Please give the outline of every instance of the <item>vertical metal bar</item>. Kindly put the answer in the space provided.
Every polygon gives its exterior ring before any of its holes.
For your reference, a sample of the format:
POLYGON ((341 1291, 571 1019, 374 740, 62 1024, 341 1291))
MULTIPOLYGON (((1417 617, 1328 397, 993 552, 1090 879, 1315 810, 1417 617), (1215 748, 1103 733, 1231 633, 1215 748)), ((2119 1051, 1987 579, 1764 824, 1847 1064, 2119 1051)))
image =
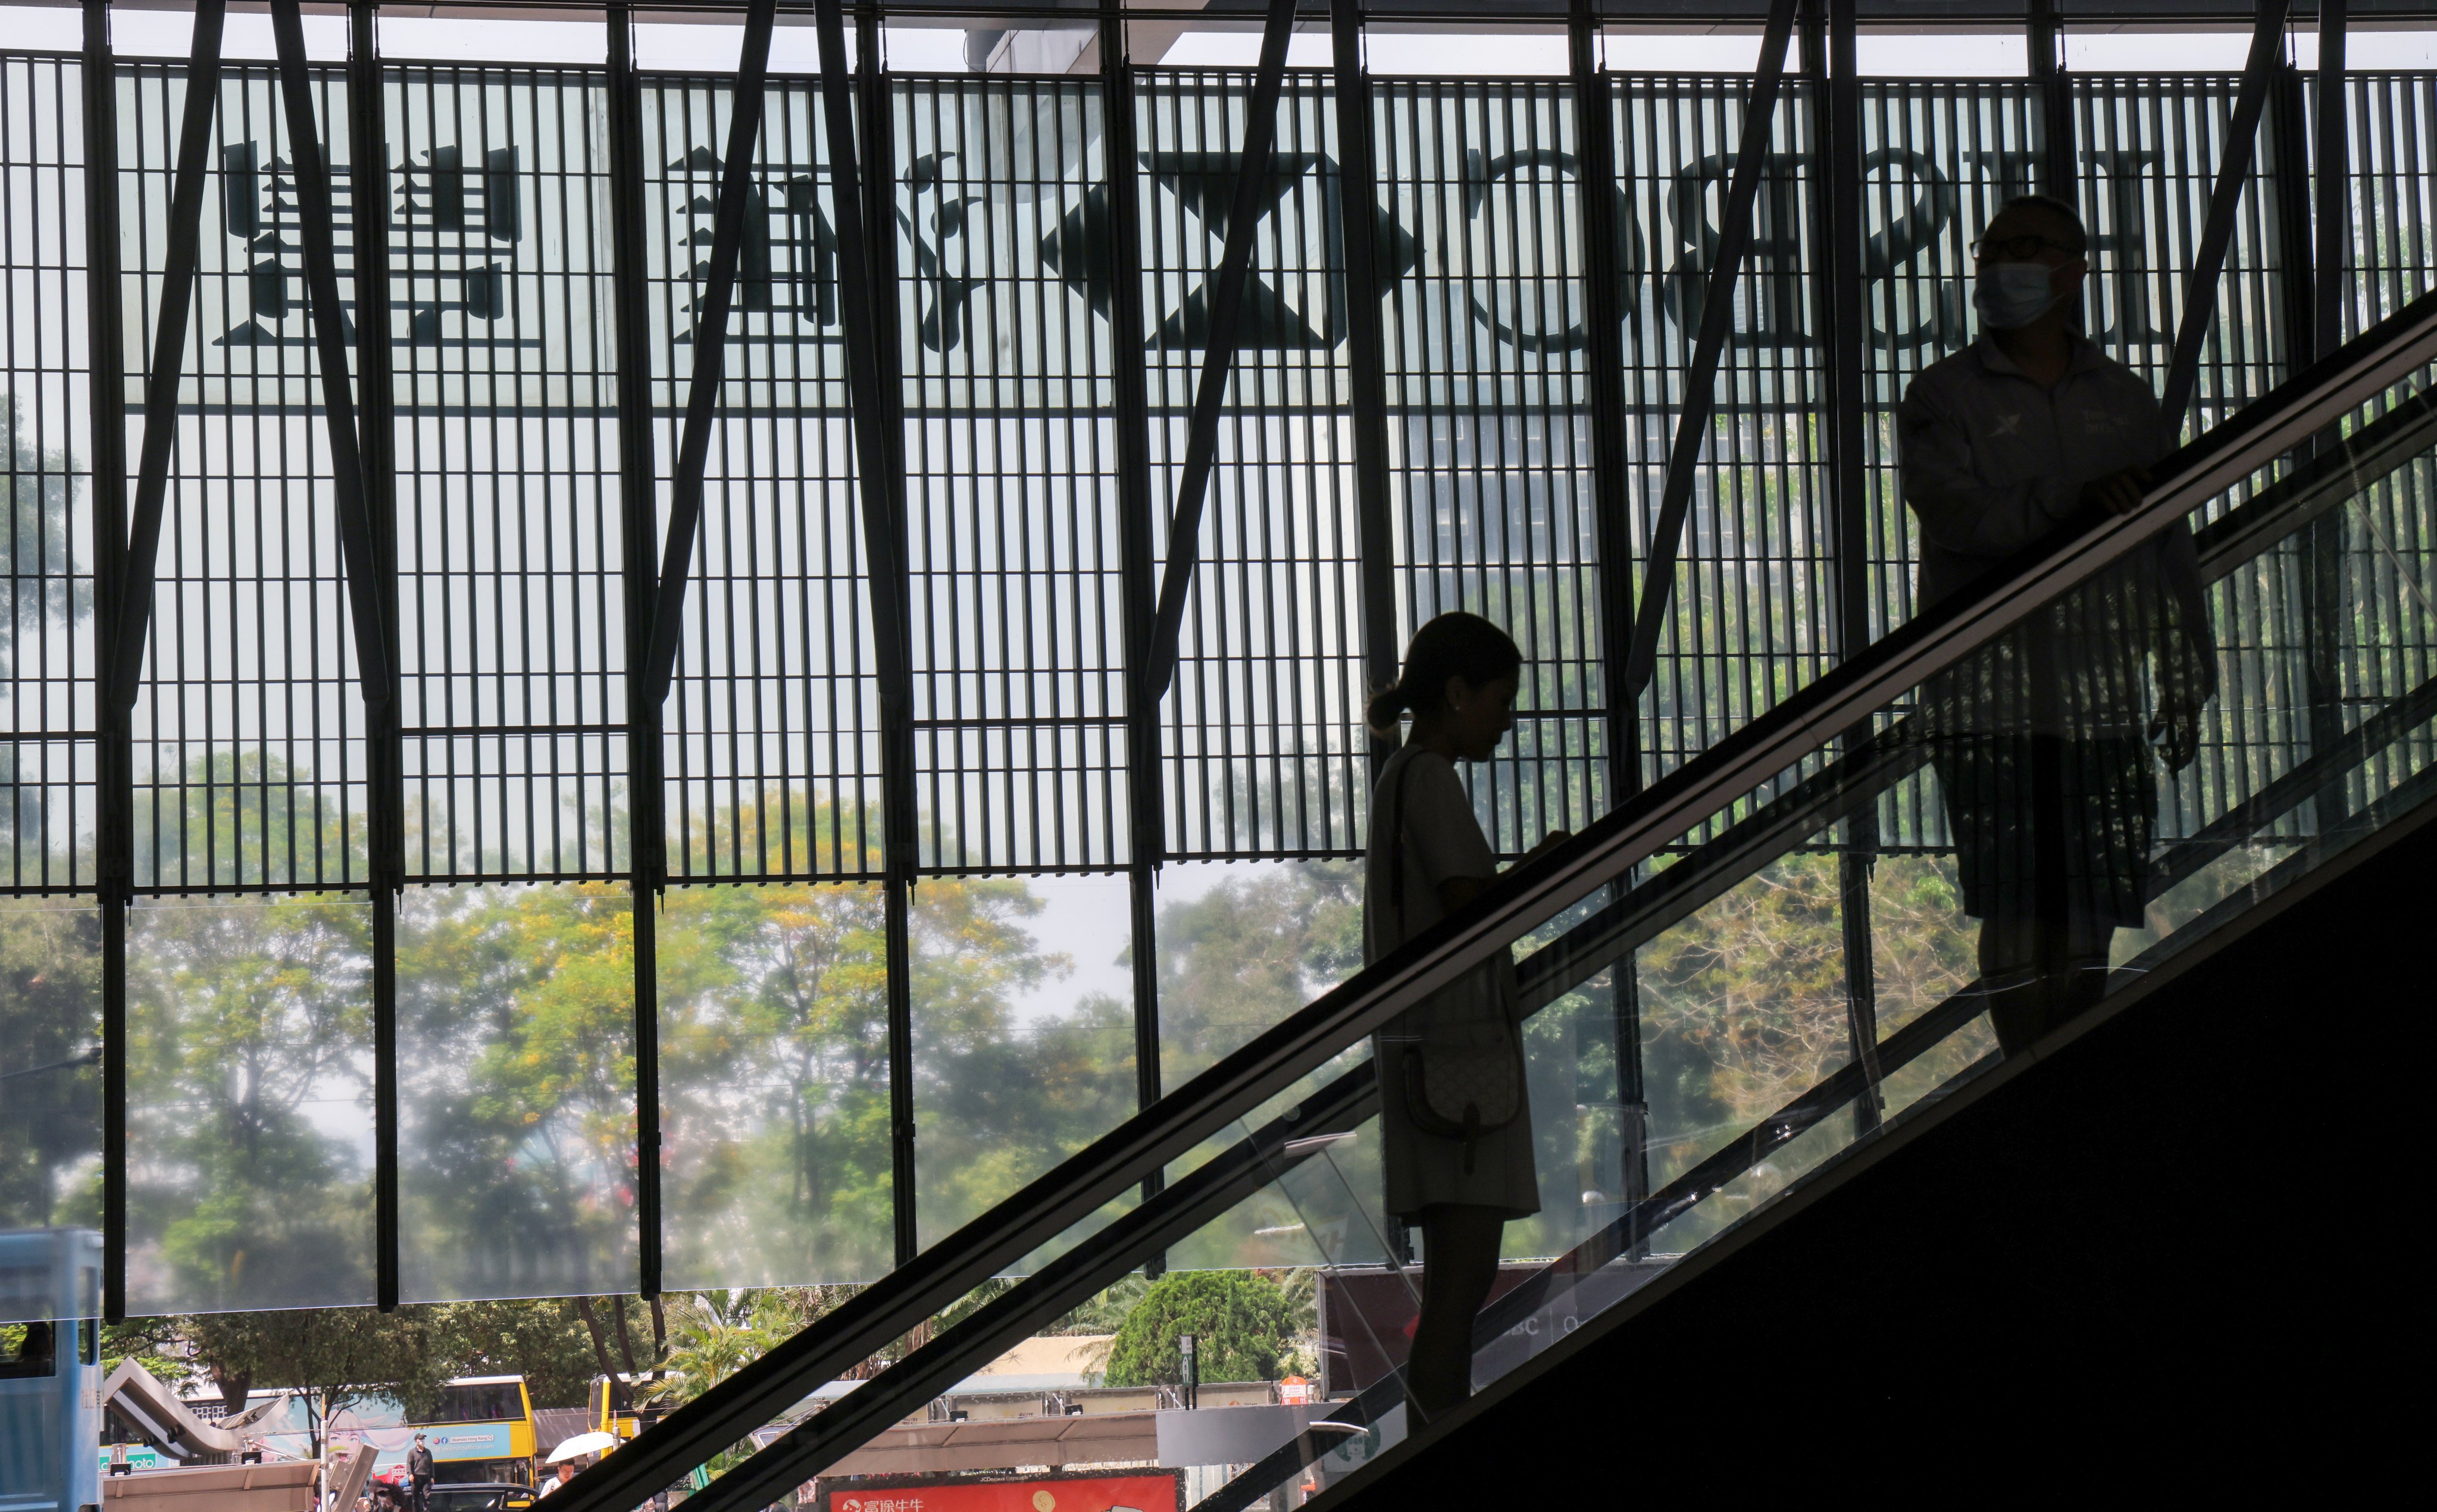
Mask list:
MULTIPOLYGON (((356 309, 356 355, 365 501, 386 624, 399 624, 389 246, 389 183, 384 90, 377 50, 376 2, 350 0, 348 84, 356 309)), ((396 1028, 395 923, 403 879, 403 744, 398 718, 394 717, 368 732, 373 964, 376 1292, 378 1310, 394 1310, 399 1302, 398 1114, 396 1028)), ((401 709, 402 662, 391 658, 389 709, 401 709)))
POLYGON ((2170 425, 2180 426, 2194 398, 2201 348, 2215 321, 2218 286, 2225 255, 2233 237, 2241 196, 2250 179, 2259 127, 2280 60, 2288 0, 2259 0, 2251 47, 2187 290, 2162 401, 2170 425))
MULTIPOLYGON (((2349 193, 2344 53, 2345 0, 2320 0, 2317 110, 2311 111, 2306 81, 2290 64, 2280 66, 2275 122, 2277 230, 2287 325, 2286 367, 2293 372, 2341 345, 2348 291, 2349 193), (2311 146, 2317 147, 2317 178, 2309 179, 2311 146)), ((2313 521, 2304 532, 2300 558, 2303 670, 2310 750, 2331 750, 2345 734, 2340 661, 2342 629, 2344 514, 2339 511, 2313 521)), ((2311 802, 2322 834, 2347 814, 2348 784, 2338 782, 2323 788, 2311 802)))
POLYGON ((1209 330, 1170 525, 1165 569, 1155 611, 1150 655, 1141 676, 1144 694, 1164 695, 1174 674, 1185 604, 1199 556, 1201 522, 1215 464, 1219 417, 1236 353, 1237 336, 1273 143, 1288 45, 1294 19, 1295 0, 1270 0, 1259 59, 1247 105, 1246 129, 1219 265, 1210 280, 1209 330))
POLYGON ((2329 356, 2344 340, 2345 314, 2351 306, 2352 201, 2347 130, 2349 105, 2346 57, 2348 0, 2319 0, 2317 93, 2312 128, 2315 139, 2315 250, 2313 261, 2315 350, 2318 357, 2329 356))
MULTIPOLYGON (((130 720, 141 680, 169 463, 177 433, 177 392, 194 295, 207 152, 218 102, 225 0, 198 0, 172 187, 164 283, 146 378, 144 438, 104 662, 102 713, 122 756, 112 784, 124 798, 118 835, 107 843, 104 865, 119 871, 100 878, 104 895, 118 902, 105 908, 104 1093, 105 1313, 124 1317, 127 1224, 126 925, 132 890, 132 745, 130 720)), ((107 55, 106 15, 86 11, 88 54, 97 43, 107 55)), ((105 114, 114 121, 115 79, 107 79, 105 114)), ((106 295, 115 303, 122 292, 114 277, 106 295)))
MULTIPOLYGON (((1158 697, 1144 697, 1138 675, 1148 656, 1156 583, 1152 549, 1157 524, 1151 483, 1146 331, 1142 297, 1142 260, 1135 82, 1121 9, 1103 11, 1099 24, 1106 215, 1103 260, 1108 275, 1113 364, 1113 435, 1118 507, 1124 654, 1129 670, 1127 721, 1130 911, 1138 1106, 1148 1107, 1163 1094, 1155 883, 1164 855, 1165 818, 1160 779, 1162 745, 1158 697)), ((1146 1202, 1160 1191, 1164 1179, 1156 1172, 1142 1185, 1146 1202)), ((1165 1267, 1156 1256, 1145 1269, 1154 1276, 1165 1267)))
POLYGON ((331 185, 313 106, 312 80, 305 54, 299 0, 272 0, 272 18, 304 252, 305 276, 328 439, 332 450, 334 511, 357 643, 359 687, 374 731, 394 719, 395 670, 366 497, 366 483, 347 355, 346 320, 337 278, 331 185))
POLYGON ((897 674, 881 688, 885 785, 894 774, 894 795, 885 799, 885 853, 888 870, 887 989, 892 1054, 893 1163, 902 1165, 904 1179, 893 1188, 896 1257, 903 1264, 920 1250, 919 1117, 914 1090, 911 916, 920 860, 920 785, 917 766, 911 659, 911 575, 898 290, 893 115, 879 11, 867 6, 857 11, 858 67, 854 80, 862 127, 857 161, 869 260, 869 354, 879 380, 869 410, 876 415, 888 528, 897 552, 890 585, 896 605, 897 674))
MULTIPOLYGON (((1601 66, 1594 0, 1570 0, 1569 38, 1584 248, 1587 389, 1593 520, 1600 570, 1599 624, 1612 806, 1640 790, 1642 774, 1639 700, 1623 685, 1622 674, 1630 658, 1633 621, 1632 538, 1624 330, 1625 206, 1616 167, 1612 82, 1601 66)), ((1635 958, 1629 954, 1611 969, 1617 1094, 1622 1120, 1620 1157, 1625 1201, 1638 1204, 1648 1192, 1647 1112, 1635 958)))
MULTIPOLYGON (((1361 0, 1331 0, 1331 30, 1339 170, 1340 219, 1344 247, 1352 444, 1355 471, 1361 651, 1365 695, 1394 685, 1399 673, 1391 489, 1383 301, 1386 296, 1378 253, 1381 217, 1374 94, 1363 55, 1363 25, 1361 0)), ((1370 734, 1368 769, 1374 781, 1399 745, 1394 733, 1370 734)), ((1411 1248, 1402 1217, 1388 1215, 1390 1249, 1400 1256, 1411 1248)))
POLYGON ((173 181, 163 292, 146 377, 145 425, 124 560, 125 574, 111 642, 113 659, 104 667, 108 700, 117 709, 131 709, 142 673, 169 462, 176 436, 177 392, 194 291, 208 148, 219 88, 225 0, 198 0, 173 181))
POLYGON ((744 227, 752 189, 752 162, 763 115, 776 0, 754 0, 748 10, 742 55, 732 95, 729 127, 715 204, 713 239, 708 279, 698 303, 687 405, 673 473, 671 509, 660 561, 643 684, 648 701, 656 708, 666 701, 682 627, 682 607, 703 506, 704 476, 711 432, 715 424, 744 227))
MULTIPOLYGON (((698 305, 686 412, 672 480, 672 505, 657 579, 638 707, 655 730, 670 690, 683 621, 683 605, 701 518, 710 432, 715 426, 744 228, 752 188, 752 166, 763 108, 776 0, 756 0, 748 9, 715 206, 713 240, 708 279, 698 305)), ((660 1282, 661 1154, 656 978, 656 937, 647 901, 639 894, 633 918, 638 994, 635 1015, 638 1131, 639 1288, 645 1296, 657 1296, 660 1282), (655 985, 648 1001, 642 990, 647 970, 655 985)), ((656 822, 646 842, 657 865, 663 828, 656 822)))
MULTIPOLYGON (((108 0, 82 0, 81 100, 86 221, 90 443, 89 457, 95 536, 96 676, 106 678, 117 660, 114 648, 128 566, 126 491, 125 394, 116 95, 108 0)), ((129 709, 112 695, 98 698, 96 877, 103 928, 103 1307, 111 1322, 125 1317, 127 1023, 126 926, 132 874, 132 746, 129 709)))
POLYGON ((1703 447, 1711 428, 1717 374, 1731 322, 1735 289, 1751 236, 1759 180, 1763 171, 1797 0, 1773 0, 1759 62, 1746 103, 1741 137, 1725 206, 1718 249, 1706 283, 1701 320, 1667 466, 1658 519, 1655 527, 1624 678, 1624 693, 1636 703, 1655 671, 1658 642, 1669 611, 1676 562, 1703 447))
MULTIPOLYGON (((838 243, 837 273, 875 655, 880 688, 886 941, 896 1256, 902 1265, 919 1251, 914 1160, 916 1133, 911 1067, 910 894, 915 870, 916 823, 905 535, 899 490, 901 437, 889 433, 897 409, 886 381, 899 366, 893 344, 884 352, 883 300, 894 310, 895 280, 883 283, 874 265, 875 236, 893 233, 893 221, 868 229, 864 168, 856 147, 856 81, 846 62, 842 0, 818 0, 816 20, 821 92, 838 243)), ((885 144, 885 110, 866 115, 864 136, 885 144)), ((867 64, 877 80, 880 62, 874 38, 861 38, 867 64)), ((890 182, 884 165, 879 183, 890 182)))
MULTIPOLYGON (((1814 289, 1826 354, 1827 449, 1837 658, 1846 659, 1867 647, 1870 638, 1868 612, 1870 507, 1866 430, 1867 379, 1863 358, 1868 336, 1866 293, 1863 143, 1855 0, 1813 0, 1813 10, 1824 23, 1824 44, 1811 85, 1817 165, 1825 168, 1814 289)), ((1847 819, 1837 853, 1850 1052, 1865 1072, 1866 1091, 1853 1105, 1858 1133, 1867 1133, 1878 1126, 1883 1111, 1879 1083, 1871 890, 1878 838, 1876 810, 1867 806, 1847 819)), ((1864 729, 1842 737, 1847 749, 1869 732, 1864 729)))
POLYGON ((2069 81, 2064 68, 2062 26, 2056 0, 2031 0, 2027 29, 2030 76, 2038 95, 2041 129, 2041 186, 2043 193, 2070 203, 2078 202, 2075 117, 2069 81))
POLYGON ((639 1292, 657 1296, 662 1277, 661 1203, 657 1069, 657 916, 653 905, 666 880, 662 717, 666 693, 655 697, 647 677, 658 594, 657 494, 651 338, 645 222, 645 167, 640 87, 634 56, 632 7, 622 4, 608 8, 606 103, 609 132, 612 278, 618 427, 622 600, 626 656, 629 855, 634 952, 633 1033, 637 1049, 637 1201, 639 1292))
MULTIPOLYGON (((1389 468, 1390 465, 1382 282, 1377 249, 1381 215, 1373 97, 1362 51, 1363 36, 1360 0, 1331 0, 1331 29, 1339 174, 1338 184, 1344 252, 1352 437, 1357 511, 1361 649, 1367 693, 1392 686, 1398 672, 1389 468)), ((1374 777, 1395 748, 1394 736, 1373 736, 1369 752, 1374 777)))

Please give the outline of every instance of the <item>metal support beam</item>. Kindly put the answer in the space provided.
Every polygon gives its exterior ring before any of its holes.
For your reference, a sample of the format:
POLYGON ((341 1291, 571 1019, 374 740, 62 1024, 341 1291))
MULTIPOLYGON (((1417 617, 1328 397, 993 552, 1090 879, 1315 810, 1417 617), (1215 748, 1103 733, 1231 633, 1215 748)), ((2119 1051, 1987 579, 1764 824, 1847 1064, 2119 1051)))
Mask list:
MULTIPOLYGON (((2318 253, 2333 240, 2313 225, 2314 212, 2328 215, 2347 224, 2341 4, 2336 6, 2335 77, 2330 89, 2323 47, 2329 18, 2322 9, 2321 106, 2313 113, 2308 80, 2292 63, 2279 60, 2270 114, 2274 180, 2273 226, 2279 263, 2283 368, 2289 377, 2341 345, 2342 246, 2335 242, 2332 265, 2322 274, 2318 253), (2323 150, 2331 132, 2336 173, 2312 179, 2310 158, 2314 133, 2323 150)), ((2298 558, 2304 684, 2309 748, 2314 754, 2334 749, 2346 735, 2340 649, 2343 641, 2342 552, 2345 522, 2341 513, 2314 520, 2301 532, 2298 558)), ((2340 782, 2315 794, 2311 805, 2320 835, 2330 834, 2346 818, 2348 791, 2340 782)))
MULTIPOLYGON (((1863 360, 1868 337, 1866 297, 1863 140, 1855 0, 1812 0, 1820 37, 1811 97, 1820 151, 1814 164, 1825 169, 1819 266, 1813 276, 1826 358, 1827 446, 1837 653, 1841 660, 1867 647, 1871 638, 1869 605, 1870 496, 1867 448, 1867 378, 1863 360)), ((1865 807, 1845 819, 1838 859, 1850 1056, 1863 1068, 1864 1095, 1854 1102, 1858 1131, 1867 1134, 1882 1119, 1870 888, 1878 842, 1875 810, 1865 807)), ((1866 728, 1845 735, 1839 748, 1850 751, 1869 736, 1866 728)))
MULTIPOLYGON (((392 341, 388 229, 391 205, 384 92, 378 57, 375 0, 351 0, 348 99, 355 297, 355 350, 365 501, 386 624, 399 624, 392 341)), ((394 657, 389 664, 391 718, 373 734, 367 762, 372 817, 371 896, 373 948, 376 1298, 380 1310, 394 1310, 399 1302, 398 1096, 396 1033, 395 924, 404 874, 403 742, 396 712, 402 705, 402 664, 394 657)))
POLYGON ((1174 676, 1186 601, 1198 561, 1201 518, 1215 463, 1219 417, 1236 353, 1237 336, 1273 142, 1287 51, 1294 21, 1295 0, 1270 0, 1259 58, 1248 101, 1244 138, 1220 262, 1210 282, 1209 330, 1170 525, 1166 564, 1157 603, 1149 659, 1138 671, 1134 696, 1155 700, 1164 696, 1174 676))
POLYGON ((2055 0, 2031 0, 2027 31, 2029 73, 2039 98, 2041 130, 2041 191, 2072 205, 2078 200, 2076 167, 2077 133, 2071 93, 2064 65, 2062 23, 2055 0))
MULTIPOLYGON (((91 482, 95 541, 96 673, 105 677, 116 662, 114 640, 125 592, 128 555, 122 301, 114 58, 110 45, 108 0, 83 0, 80 76, 85 178, 91 482)), ((98 700, 96 868, 103 937, 102 1024, 103 1306, 114 1323, 125 1317, 127 1023, 126 928, 132 872, 131 732, 129 710, 107 695, 98 700)))
MULTIPOLYGON (((911 584, 899 308, 893 295, 883 294, 870 304, 870 353, 880 379, 874 410, 886 451, 882 480, 889 501, 890 532, 899 553, 891 585, 896 594, 897 675, 881 689, 886 859, 888 867, 886 958, 888 1019, 891 1036, 892 1167, 903 1175, 892 1187, 896 1257, 903 1263, 920 1252, 917 1117, 913 1070, 911 919, 919 859, 919 810, 911 665, 911 584)), ((897 256, 893 115, 889 83, 883 71, 885 42, 877 8, 868 6, 857 12, 858 64, 855 82, 862 130, 858 160, 871 286, 876 290, 896 290, 902 282, 897 256)))
MULTIPOLYGON (((375 741, 395 723, 395 666, 380 574, 381 557, 375 545, 347 350, 347 320, 337 278, 331 183, 314 107, 312 75, 305 54, 299 0, 271 0, 281 97, 300 219, 305 280, 333 471, 333 511, 345 575, 358 659, 359 684, 375 741)), ((372 839, 377 853, 386 842, 375 812, 372 839)))
MULTIPOLYGON (((1377 252, 1381 217, 1373 94, 1364 62, 1361 0, 1331 0, 1331 29, 1338 151, 1340 213, 1344 246, 1351 422, 1356 500, 1362 660, 1367 694, 1394 684, 1399 669, 1394 590, 1394 538, 1389 480, 1390 455, 1382 280, 1377 252)), ((1369 753, 1374 777, 1397 747, 1394 738, 1374 736, 1369 753)))
POLYGON ((2179 428, 2194 398, 2202 345, 2214 323, 2218 290, 2224 258, 2234 234, 2239 202, 2251 177, 2258 132, 2281 58, 2288 0, 2260 0, 2249 54, 2189 282, 2165 388, 2163 407, 2170 426, 2179 428))
POLYGON ((2350 281, 2353 235, 2346 74, 2347 0, 2319 0, 2317 89, 2313 122, 2314 149, 2315 246, 2313 267, 2315 355, 2321 359, 2330 356, 2345 338, 2345 317, 2352 308, 2350 281))
MULTIPOLYGON (((1118 494, 1124 652, 1129 668, 1141 668, 1148 656, 1156 587, 1153 549, 1157 523, 1151 485, 1146 326, 1143 304, 1136 97, 1122 12, 1103 13, 1099 28, 1106 204, 1104 265, 1108 272, 1113 350, 1113 446, 1118 494)), ((1148 1107, 1162 1095, 1163 1072, 1159 1012, 1156 879, 1164 855, 1165 815, 1161 777, 1162 741, 1158 699, 1136 696, 1139 685, 1129 688, 1127 729, 1130 913, 1138 1107, 1148 1107)), ((1164 1188, 1164 1173, 1155 1173, 1143 1183, 1142 1197, 1148 1202, 1164 1188)), ((1154 1276, 1165 1269, 1156 1255, 1145 1269, 1154 1276)))
POLYGON ((611 278, 615 296, 622 579, 626 657, 629 854, 634 964, 633 1036, 637 1048, 637 1202, 639 1292, 647 1297, 658 1294, 662 1275, 660 1161, 658 1157, 657 923, 654 901, 666 879, 662 730, 666 688, 654 693, 647 678, 658 591, 659 534, 651 378, 653 369, 646 255, 645 164, 640 92, 633 50, 633 8, 621 4, 607 9, 607 105, 611 196, 611 278))
MULTIPOLYGON (((111 709, 131 710, 141 680, 170 458, 175 443, 178 389, 196 278, 200 226, 213 119, 218 102, 226 0, 199 0, 185 78, 186 87, 173 177, 162 298, 151 345, 144 396, 145 421, 115 624, 111 633, 112 660, 104 667, 104 700, 111 709)), ((109 108, 115 112, 114 87, 109 108)))
MULTIPOLYGON (((847 62, 842 0, 818 0, 816 21, 824 130, 830 167, 844 345, 883 730, 882 767, 896 1258, 902 1265, 918 1252, 911 1064, 910 913, 916 838, 907 571, 897 412, 888 377, 897 371, 893 322, 885 321, 881 290, 895 288, 876 268, 875 237, 893 233, 890 222, 872 223, 864 160, 882 165, 875 189, 886 193, 885 110, 885 97, 865 97, 863 148, 858 151, 856 79, 847 62)), ((876 82, 880 69, 875 37, 860 36, 866 64, 876 82)))
POLYGON ((1717 375, 1732 319, 1735 288, 1750 240, 1759 179, 1763 169, 1796 10, 1796 0, 1773 0, 1746 107, 1723 216, 1718 248, 1707 280, 1700 323, 1669 458, 1622 686, 1617 695, 1636 706, 1655 669, 1657 646, 1670 608, 1675 567, 1702 451, 1711 429, 1717 375))
MULTIPOLYGON (((104 835, 104 1145, 105 1315, 124 1317, 127 1227, 127 1108, 126 925, 132 887, 132 750, 131 716, 141 682, 169 465, 177 435, 178 388, 193 304, 208 151, 219 84, 226 0, 198 0, 185 79, 186 88, 173 175, 165 276, 145 385, 145 425, 135 487, 114 597, 102 605, 112 621, 103 633, 101 715, 114 756, 103 776, 112 795, 103 800, 114 819, 104 835)), ((88 108, 110 117, 114 167, 115 87, 114 76, 89 85, 88 108)), ((87 53, 107 52, 107 17, 98 5, 86 11, 87 53)), ((101 294, 115 306, 122 292, 114 276, 101 294)), ((114 264, 117 244, 114 203, 109 245, 114 264)))
MULTIPOLYGON (((1641 787, 1639 701, 1624 691, 1621 675, 1630 659, 1633 608, 1630 432, 1623 376, 1627 356, 1623 330, 1629 312, 1624 294, 1626 209, 1617 176, 1612 83, 1601 66, 1594 0, 1571 0, 1568 27, 1584 246, 1587 416, 1594 526, 1601 571, 1598 604, 1611 804, 1622 801, 1641 787)), ((1620 1117, 1620 1174, 1626 1200, 1638 1202, 1648 1192, 1647 1103, 1640 1038, 1638 974, 1629 955, 1612 970, 1613 1050, 1620 1117)))
MULTIPOLYGON (((1387 355, 1382 305, 1385 295, 1378 252, 1381 217, 1374 97, 1363 54, 1364 36, 1361 0, 1331 0, 1331 32, 1339 171, 1338 186, 1345 261, 1351 434, 1356 493, 1358 571, 1364 694, 1393 686, 1399 673, 1387 400, 1387 355)), ((1369 770, 1375 782, 1399 744, 1394 733, 1373 733, 1369 740, 1369 770)), ((1389 1251, 1400 1257, 1411 1253, 1405 1220, 1393 1214, 1387 1216, 1389 1251)))
POLYGON ((664 703, 672 681, 682 624, 682 607, 701 518, 709 447, 716 417, 744 229, 752 189, 752 163, 761 130, 776 0, 753 0, 747 10, 743 49, 733 88, 728 138, 715 201, 713 240, 707 280, 694 306, 693 360, 678 449, 672 475, 672 495, 642 681, 646 701, 656 708, 664 703))

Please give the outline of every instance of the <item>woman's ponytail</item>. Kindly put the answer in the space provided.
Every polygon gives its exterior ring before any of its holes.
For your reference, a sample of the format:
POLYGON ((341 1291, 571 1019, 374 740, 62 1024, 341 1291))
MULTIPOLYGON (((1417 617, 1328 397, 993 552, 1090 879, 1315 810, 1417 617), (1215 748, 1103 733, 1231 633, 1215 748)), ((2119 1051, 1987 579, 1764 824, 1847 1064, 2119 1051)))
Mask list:
POLYGON ((1366 706, 1366 723, 1373 733, 1386 739, 1396 736, 1401 716, 1409 711, 1420 715, 1435 712, 1444 699, 1447 680, 1459 677, 1477 687, 1521 672, 1521 651, 1505 632, 1482 617, 1460 610, 1438 615, 1418 628, 1408 648, 1401 677, 1394 683, 1375 693, 1366 706))
POLYGON ((1403 682, 1399 681, 1389 685, 1372 695, 1366 706, 1366 724, 1371 733, 1381 738, 1392 739, 1396 736, 1402 714, 1412 706, 1411 697, 1403 682))

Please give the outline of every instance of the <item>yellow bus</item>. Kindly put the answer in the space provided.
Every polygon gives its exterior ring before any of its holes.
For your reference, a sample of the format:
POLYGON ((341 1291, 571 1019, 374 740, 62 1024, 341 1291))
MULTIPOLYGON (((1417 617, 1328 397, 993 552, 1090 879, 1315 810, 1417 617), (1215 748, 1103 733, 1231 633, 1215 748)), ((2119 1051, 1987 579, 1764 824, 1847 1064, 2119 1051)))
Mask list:
POLYGON ((434 1484, 503 1483, 535 1484, 536 1427, 524 1379, 518 1375, 460 1378, 442 1386, 440 1411, 430 1421, 407 1425, 404 1433, 423 1433, 435 1463, 434 1484))
POLYGON ((621 1374, 595 1377, 590 1389, 588 1425, 593 1431, 610 1433, 622 1441, 634 1437, 641 1428, 636 1392, 652 1378, 621 1374))

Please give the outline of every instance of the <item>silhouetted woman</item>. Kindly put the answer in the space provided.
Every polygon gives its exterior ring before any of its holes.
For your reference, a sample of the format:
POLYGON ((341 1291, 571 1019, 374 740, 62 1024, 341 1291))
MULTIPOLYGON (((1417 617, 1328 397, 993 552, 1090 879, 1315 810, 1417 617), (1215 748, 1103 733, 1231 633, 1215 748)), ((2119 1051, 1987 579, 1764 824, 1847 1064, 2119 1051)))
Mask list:
MULTIPOLYGON (((1512 957, 1504 950, 1384 1027, 1374 1041, 1381 1095, 1380 1121, 1386 1209, 1420 1230, 1425 1247, 1423 1302, 1408 1363, 1407 1391, 1424 1415, 1462 1402, 1470 1393, 1473 1325, 1495 1278, 1503 1224, 1539 1210, 1512 957)), ((1467 904, 1492 881, 1498 865, 1453 764, 1487 760, 1510 729, 1523 659, 1514 642, 1488 620, 1462 612, 1438 616, 1414 634, 1399 682, 1375 696, 1366 712, 1374 731, 1393 737, 1404 713, 1412 714, 1411 731, 1380 773, 1372 800, 1365 887, 1365 960, 1376 959, 1467 904)))

